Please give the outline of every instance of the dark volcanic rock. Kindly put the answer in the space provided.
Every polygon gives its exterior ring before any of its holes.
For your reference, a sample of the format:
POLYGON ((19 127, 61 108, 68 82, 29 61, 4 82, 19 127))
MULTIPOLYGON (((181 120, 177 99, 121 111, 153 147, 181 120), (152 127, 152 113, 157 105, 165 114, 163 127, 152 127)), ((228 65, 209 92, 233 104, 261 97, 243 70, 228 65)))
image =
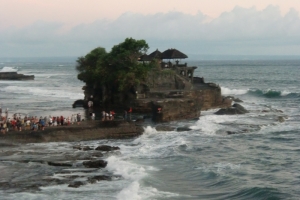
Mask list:
POLYGON ((227 131, 227 134, 230 135, 237 134, 237 132, 231 131, 227 131))
POLYGON ((192 130, 192 129, 186 126, 182 127, 178 127, 177 130, 179 132, 188 131, 192 130))
POLYGON ((120 148, 118 147, 114 147, 106 145, 100 145, 102 146, 98 146, 95 150, 103 151, 107 151, 120 150, 120 148))
POLYGON ((154 128, 158 131, 174 131, 175 128, 171 127, 172 126, 159 125, 154 128))
POLYGON ((286 119, 282 116, 279 116, 277 119, 278 122, 283 123, 285 120, 286 119))
POLYGON ((234 96, 226 96, 228 97, 224 97, 230 99, 235 102, 243 102, 241 99, 233 97, 234 96))
POLYGON ((83 151, 87 151, 94 150, 94 149, 88 146, 86 146, 82 147, 82 149, 83 151))
POLYGON ((16 72, 0 72, 0 80, 34 80, 34 75, 29 75, 19 74, 16 72))
POLYGON ((79 181, 74 181, 74 182, 69 184, 68 187, 78 188, 79 187, 86 184, 85 182, 79 181))
POLYGON ((215 114, 220 115, 228 115, 243 114, 248 113, 248 112, 244 107, 239 104, 235 104, 231 107, 227 108, 223 108, 217 111, 215 114))
POLYGON ((91 183, 96 183, 98 181, 106 180, 107 181, 111 181, 112 179, 112 177, 111 176, 101 175, 97 175, 99 176, 90 177, 88 178, 88 182, 91 183))
POLYGON ((107 166, 107 162, 103 160, 97 160, 95 161, 87 161, 83 162, 83 165, 88 168, 105 168, 107 166))
POLYGON ((73 146, 73 149, 76 149, 86 151, 94 150, 94 149, 88 146, 73 146))
POLYGON ((244 107, 239 104, 235 103, 232 107, 236 108, 237 109, 241 112, 244 113, 248 113, 249 111, 244 108, 244 107))
POLYGON ((73 103, 72 107, 73 105, 73 108, 80 107, 85 107, 85 103, 86 104, 84 100, 80 99, 81 100, 77 100, 73 103))
POLYGON ((91 154, 91 156, 96 157, 103 157, 103 154, 100 152, 95 152, 91 154))
POLYGON ((71 167, 72 167, 72 164, 68 163, 64 163, 54 162, 48 162, 48 165, 55 166, 71 167))

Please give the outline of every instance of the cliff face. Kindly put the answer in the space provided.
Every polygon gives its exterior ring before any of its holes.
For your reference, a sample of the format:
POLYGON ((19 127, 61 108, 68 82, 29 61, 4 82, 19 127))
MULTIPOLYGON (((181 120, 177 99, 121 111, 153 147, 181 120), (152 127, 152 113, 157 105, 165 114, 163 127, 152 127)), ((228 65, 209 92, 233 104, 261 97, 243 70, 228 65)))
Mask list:
MULTIPOLYGON (((97 101, 104 101, 109 98, 114 97, 114 103, 120 107, 127 108, 132 107, 133 112, 146 113, 152 113, 152 120, 158 122, 166 122, 176 120, 198 118, 200 115, 201 110, 205 110, 215 108, 224 108, 232 106, 230 100, 225 101, 221 94, 221 88, 217 85, 213 83, 205 83, 203 78, 189 76, 178 74, 178 70, 166 69, 159 71, 154 71, 149 74, 147 80, 132 92, 128 92, 126 99, 120 95, 116 94, 113 95, 106 92, 105 88, 101 88, 94 86, 85 87, 85 100, 87 101, 92 94, 94 97, 94 105, 97 105, 97 101)), ((195 68, 186 68, 187 71, 195 68)))

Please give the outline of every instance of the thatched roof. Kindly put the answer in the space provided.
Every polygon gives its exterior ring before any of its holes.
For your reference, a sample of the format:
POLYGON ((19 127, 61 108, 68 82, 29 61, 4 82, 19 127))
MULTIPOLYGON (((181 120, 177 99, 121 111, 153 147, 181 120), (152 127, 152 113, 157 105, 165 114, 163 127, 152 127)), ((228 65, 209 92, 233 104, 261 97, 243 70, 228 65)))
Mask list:
POLYGON ((150 61, 153 59, 149 58, 150 57, 146 54, 144 54, 138 58, 138 61, 150 61))
POLYGON ((161 59, 161 57, 162 53, 157 49, 157 50, 148 55, 149 58, 153 60, 154 59, 161 59))
POLYGON ((182 59, 187 58, 189 57, 185 54, 176 49, 169 49, 165 51, 162 54, 162 59, 182 59))

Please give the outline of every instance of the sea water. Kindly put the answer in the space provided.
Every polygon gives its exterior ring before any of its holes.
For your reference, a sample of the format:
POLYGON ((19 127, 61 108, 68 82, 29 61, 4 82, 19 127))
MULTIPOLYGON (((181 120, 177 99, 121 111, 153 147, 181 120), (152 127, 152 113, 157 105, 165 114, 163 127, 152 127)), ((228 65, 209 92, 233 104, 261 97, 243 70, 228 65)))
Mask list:
MULTIPOLYGON (((204 77, 205 82, 212 82, 221 86, 223 96, 232 96, 242 100, 241 105, 248 109, 249 113, 242 115, 213 115, 217 110, 202 111, 199 120, 186 120, 165 124, 174 127, 188 126, 192 130, 183 132, 171 131, 157 131, 154 125, 144 126, 144 134, 137 138, 122 140, 105 140, 70 143, 63 142, 59 143, 25 144, 21 146, 1 147, 0 168, 1 172, 0 183, 10 182, 12 187, 5 187, 1 183, 0 194, 0 199, 163 199, 300 199, 300 105, 300 60, 276 60, 272 61, 256 60, 249 61, 189 61, 188 65, 197 67, 195 76, 204 77), (24 189, 17 189, 12 185, 29 180, 39 180, 35 177, 46 178, 64 178, 63 173, 59 173, 46 164, 33 161, 52 159, 57 156, 67 158, 78 153, 72 147, 77 144, 90 146, 94 148, 103 144, 121 147, 119 151, 106 154, 104 158, 108 163, 107 167, 103 170, 97 170, 92 172, 74 171, 73 175, 77 175, 81 181, 91 174, 111 174, 114 178, 110 181, 100 181, 94 184, 87 184, 77 188, 71 188, 66 184, 52 184, 40 186, 38 190, 24 189), (20 162, 24 160, 33 160, 30 162, 20 162), (282 117, 285 121, 279 122, 282 117)), ((82 84, 78 79, 74 63, 2 63, 0 67, 9 67, 17 69, 19 73, 32 74, 36 77, 34 81, 0 81, 0 101, 2 109, 8 107, 11 113, 18 112, 32 115, 36 115, 55 112, 83 112, 81 108, 74 110, 70 107, 73 101, 83 97, 82 84)), ((61 170, 73 170, 81 166, 79 157, 70 168, 65 167, 61 170)))

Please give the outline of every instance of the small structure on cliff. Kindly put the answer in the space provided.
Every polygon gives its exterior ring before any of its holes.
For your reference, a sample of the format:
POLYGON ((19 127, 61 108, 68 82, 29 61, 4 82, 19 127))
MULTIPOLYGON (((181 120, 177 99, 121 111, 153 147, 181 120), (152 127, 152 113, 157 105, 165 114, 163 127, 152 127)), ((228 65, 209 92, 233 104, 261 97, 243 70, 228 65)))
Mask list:
POLYGON ((158 122, 165 122, 177 120, 198 118, 200 116, 201 110, 206 110, 212 108, 223 107, 227 107, 231 105, 231 102, 225 101, 221 94, 221 88, 217 85, 213 83, 205 83, 205 82, 203 77, 194 77, 194 73, 197 68, 196 66, 188 66, 188 63, 181 64, 175 59, 175 63, 170 61, 164 62, 164 58, 171 59, 171 58, 180 59, 187 58, 187 56, 175 49, 171 51, 167 50, 169 56, 163 56, 163 52, 159 61, 160 71, 152 71, 148 73, 147 81, 145 85, 140 85, 137 89, 137 98, 134 102, 133 107, 136 112, 151 112, 153 121, 158 122), (178 54, 173 55, 169 52, 175 52, 178 54))

